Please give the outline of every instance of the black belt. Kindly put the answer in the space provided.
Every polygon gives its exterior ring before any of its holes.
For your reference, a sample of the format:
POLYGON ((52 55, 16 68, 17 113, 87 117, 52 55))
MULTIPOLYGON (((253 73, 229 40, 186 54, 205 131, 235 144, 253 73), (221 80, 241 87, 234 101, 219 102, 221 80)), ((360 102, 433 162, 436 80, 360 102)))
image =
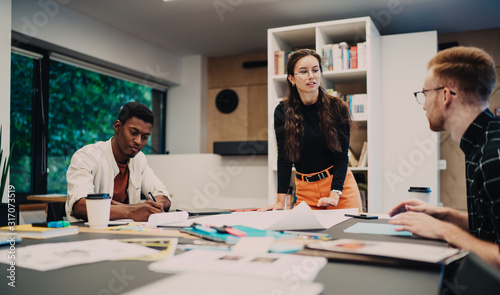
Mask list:
POLYGON ((333 167, 332 167, 329 169, 316 174, 308 176, 298 175, 300 174, 296 173, 296 178, 307 182, 312 183, 328 177, 329 175, 333 174, 333 167))

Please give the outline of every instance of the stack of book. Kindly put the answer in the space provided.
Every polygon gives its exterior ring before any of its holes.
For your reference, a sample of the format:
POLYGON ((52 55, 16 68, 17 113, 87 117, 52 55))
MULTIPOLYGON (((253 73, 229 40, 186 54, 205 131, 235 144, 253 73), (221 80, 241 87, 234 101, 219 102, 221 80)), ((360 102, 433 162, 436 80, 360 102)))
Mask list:
POLYGON ((339 71, 351 69, 362 69, 366 68, 366 42, 358 43, 350 45, 346 42, 339 42, 341 43, 327 44, 322 47, 323 70, 328 71, 339 71))

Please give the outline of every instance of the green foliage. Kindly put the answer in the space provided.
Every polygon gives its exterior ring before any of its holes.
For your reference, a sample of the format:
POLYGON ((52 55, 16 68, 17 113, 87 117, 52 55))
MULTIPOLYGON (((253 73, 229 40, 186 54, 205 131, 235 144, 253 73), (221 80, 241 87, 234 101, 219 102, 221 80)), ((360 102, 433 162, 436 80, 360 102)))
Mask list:
POLYGON ((32 114, 33 84, 33 78, 34 64, 31 58, 15 54, 11 54, 11 113, 10 142, 16 142, 16 150, 14 154, 11 154, 11 162, 12 160, 10 183, 20 192, 30 192, 31 188, 31 170, 32 140, 33 134, 32 130, 33 120, 32 114))
POLYGON ((1 148, 2 136, 2 126, 0 126, 0 169, 1 173, 0 184, 0 200, 3 196, 4 192, 8 173, 11 159, 12 151, 13 151, 14 143, 12 144, 9 156, 4 159, 3 154, 3 148, 1 148), (3 168, 2 165, 2 160, 3 162, 3 168))
MULTIPOLYGON (((138 101, 152 108, 152 92, 151 88, 51 60, 49 84, 49 103, 47 155, 48 179, 48 193, 66 193, 66 173, 71 157, 75 151, 84 146, 91 143, 108 140, 114 133, 113 124, 117 117, 121 106, 130 101, 138 101)), ((32 126, 33 64, 28 58, 12 54, 11 60, 12 76, 11 113, 11 136, 20 144, 16 146, 16 155, 13 159, 13 166, 21 167, 10 173, 19 176, 19 185, 30 183, 31 151, 32 126)), ((150 149, 150 140, 143 151, 147 153, 150 149)))
POLYGON ((49 157, 71 156, 76 150, 86 145, 97 141, 109 139, 113 134, 113 124, 117 117, 121 106, 130 101, 140 102, 151 107, 151 89, 147 87, 138 85, 127 81, 121 80, 58 62, 51 62, 50 81, 49 114, 49 133, 48 151, 49 157))

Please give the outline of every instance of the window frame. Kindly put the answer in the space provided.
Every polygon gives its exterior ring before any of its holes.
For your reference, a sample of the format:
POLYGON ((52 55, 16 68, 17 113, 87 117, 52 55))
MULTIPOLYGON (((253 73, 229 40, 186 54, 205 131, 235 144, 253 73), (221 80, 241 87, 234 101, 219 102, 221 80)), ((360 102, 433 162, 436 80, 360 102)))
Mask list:
MULTIPOLYGON (((23 42, 15 38, 12 38, 11 47, 34 53, 42 58, 34 58, 33 74, 32 119, 32 128, 31 177, 30 192, 16 192, 17 200, 21 203, 29 202, 26 196, 34 194, 46 194, 48 190, 48 180, 47 169, 48 153, 47 153, 49 134, 48 126, 49 110, 49 99, 50 95, 49 90, 50 68, 51 56, 53 52, 47 49, 23 42)), ((117 75, 109 75, 119 79, 128 80, 134 83, 144 85, 151 88, 152 94, 152 102, 156 128, 152 131, 156 134, 155 145, 156 148, 152 148, 151 154, 166 154, 166 124, 167 92, 168 86, 158 84, 152 85, 145 80, 119 71, 115 69, 109 69, 93 63, 81 60, 84 69, 107 75, 114 72, 117 75), (88 65, 94 65, 98 69, 103 69, 107 71, 105 72, 98 70, 89 69, 88 65), (127 76, 133 79, 126 79, 127 76)), ((71 58, 72 61, 77 61, 77 59, 71 58)), ((79 67, 73 62, 72 65, 79 67)))

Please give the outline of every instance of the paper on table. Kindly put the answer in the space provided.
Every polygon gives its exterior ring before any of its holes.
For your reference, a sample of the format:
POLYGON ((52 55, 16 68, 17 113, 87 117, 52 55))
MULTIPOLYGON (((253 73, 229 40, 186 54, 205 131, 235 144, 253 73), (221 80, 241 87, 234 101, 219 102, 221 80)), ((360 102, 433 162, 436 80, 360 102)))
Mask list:
MULTIPOLYGON (((184 211, 180 211, 178 212, 172 212, 158 213, 150 215, 148 219, 148 222, 143 224, 151 227, 155 227, 159 226, 166 225, 174 227, 181 227, 190 226, 192 222, 187 220, 188 216, 188 213, 184 211)), ((124 225, 136 222, 132 219, 118 219, 109 221, 108 225, 124 225)), ((84 224, 88 224, 87 222, 84 224)))
POLYGON ((353 233, 376 234, 385 235, 406 236, 410 236, 413 234, 408 231, 396 231, 395 229, 401 226, 398 225, 386 224, 373 223, 359 222, 344 230, 344 232, 349 233, 353 233))
MULTIPOLYGON (((143 246, 104 239, 90 240, 60 243, 48 243, 32 245, 17 248, 16 262, 18 266, 41 271, 53 270, 74 265, 92 263, 101 261, 122 259, 131 257, 151 255, 158 253, 159 251, 143 246)), ((0 262, 9 264, 7 249, 0 252, 0 262)))
POLYGON ((250 254, 256 254, 254 255, 264 254, 268 253, 274 241, 274 237, 241 237, 238 241, 231 249, 232 253, 237 254, 245 255, 250 254))
POLYGON ((322 284, 315 282, 308 283, 302 282, 299 285, 296 281, 280 279, 273 280, 265 278, 256 278, 226 274, 221 274, 205 272, 188 272, 170 276, 123 294, 124 295, 163 294, 167 290, 182 290, 182 294, 207 294, 232 295, 236 293, 240 295, 268 294, 309 295, 320 295, 324 288, 322 284))
POLYGON ((299 266, 307 265, 307 271, 302 271, 300 276, 293 276, 294 281, 299 281, 310 282, 314 280, 321 269, 326 265, 327 261, 325 257, 313 257, 301 255, 294 255, 269 253, 261 255, 242 255, 224 251, 202 250, 191 250, 170 258, 152 263, 148 266, 151 271, 173 273, 191 271, 200 271, 225 274, 240 275, 272 279, 283 279, 285 274, 290 272, 299 266))
POLYGON ((208 224, 217 226, 228 225, 243 225, 264 230, 295 230, 318 229, 326 229, 350 218, 343 215, 346 213, 355 214, 359 211, 355 208, 351 209, 319 210, 312 210, 304 201, 291 210, 285 210, 261 212, 235 212, 230 214, 226 214, 211 216, 200 217, 189 220, 202 224, 208 224))
POLYGON ((156 227, 159 225, 166 225, 173 226, 177 225, 182 226, 188 226, 192 223, 191 222, 187 223, 188 216, 189 216, 188 212, 184 211, 180 211, 176 212, 172 212, 158 213, 150 215, 148 219, 148 225, 152 227, 156 227))

